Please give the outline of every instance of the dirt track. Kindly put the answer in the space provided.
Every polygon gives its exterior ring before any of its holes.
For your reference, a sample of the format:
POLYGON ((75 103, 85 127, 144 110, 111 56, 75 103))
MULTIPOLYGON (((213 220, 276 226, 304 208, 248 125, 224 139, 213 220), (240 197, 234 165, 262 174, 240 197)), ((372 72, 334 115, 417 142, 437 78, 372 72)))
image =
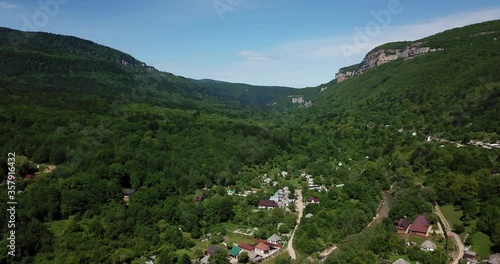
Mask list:
POLYGON ((372 221, 368 226, 369 227, 376 224, 381 223, 384 218, 388 217, 389 212, 392 206, 394 198, 393 197, 391 193, 387 191, 385 191, 383 195, 383 198, 379 205, 378 209, 377 210, 376 215, 372 221))
POLYGON ((304 206, 303 201, 302 193, 300 189, 298 189, 297 191, 296 189, 297 197, 297 204, 298 216, 297 223, 292 234, 288 243, 287 246, 286 250, 292 259, 293 260, 297 259, 296 258, 296 254, 293 248, 293 242, 295 233, 299 226, 303 213, 304 206))
POLYGON ((444 227, 448 235, 449 236, 450 236, 455 240, 457 245, 458 245, 458 255, 452 263, 453 264, 459 264, 459 262, 462 258, 464 254, 464 245, 461 240, 459 236, 455 233, 453 232, 449 223, 441 211, 439 205, 435 204, 435 209, 436 213, 441 220, 444 224, 445 225, 444 227))

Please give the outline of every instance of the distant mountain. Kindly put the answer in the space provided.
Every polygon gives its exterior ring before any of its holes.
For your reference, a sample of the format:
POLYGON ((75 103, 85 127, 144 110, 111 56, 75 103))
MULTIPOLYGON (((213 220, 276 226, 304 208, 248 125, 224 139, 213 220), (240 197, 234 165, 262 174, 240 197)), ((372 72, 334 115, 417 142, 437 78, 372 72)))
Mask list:
POLYGON ((121 63, 125 65, 138 66, 145 66, 144 63, 125 53, 93 42, 75 37, 41 32, 24 32, 7 28, 0 27, 0 48, 11 49, 34 52, 49 54, 56 54, 60 56, 66 56, 84 58, 91 60, 101 60, 111 62, 121 63))
POLYGON ((33 83, 32 89, 39 85, 52 87, 39 88, 45 91, 54 90, 61 91, 70 88, 74 92, 93 92, 105 97, 113 97, 119 94, 123 95, 132 92, 136 94, 150 94, 147 98, 155 104, 167 105, 171 107, 177 106, 183 108, 194 103, 206 104, 207 100, 227 104, 237 104, 253 106, 264 106, 270 102, 291 92, 293 88, 279 87, 261 87, 243 84, 233 84, 224 82, 203 80, 197 81, 157 70, 126 53, 86 40, 74 37, 40 32, 24 32, 0 27, 0 58, 3 62, 0 66, 0 73, 4 76, 11 76, 15 79, 24 76, 38 75, 37 82, 43 83, 33 83), (72 83, 72 87, 62 87, 63 81, 72 83))
POLYGON ((219 95, 220 98, 228 100, 236 100, 243 104, 262 106, 267 105, 278 99, 289 95, 298 89, 286 87, 272 86, 257 86, 240 83, 232 83, 208 79, 204 79, 202 80, 192 80, 212 93, 219 95))

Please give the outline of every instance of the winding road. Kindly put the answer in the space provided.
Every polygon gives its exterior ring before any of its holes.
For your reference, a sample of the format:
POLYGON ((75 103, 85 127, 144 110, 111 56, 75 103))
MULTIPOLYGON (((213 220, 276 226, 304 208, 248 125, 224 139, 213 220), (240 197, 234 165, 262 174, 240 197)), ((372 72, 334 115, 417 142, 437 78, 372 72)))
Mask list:
POLYGON ((297 199, 297 204, 298 216, 296 225, 291 236, 287 245, 287 248, 285 249, 293 260, 297 259, 296 258, 296 254, 294 249, 293 248, 293 242, 295 233, 299 226, 303 213, 304 206, 303 201, 302 193, 300 189, 296 189, 297 199))
POLYGON ((458 264, 459 262, 462 258, 464 254, 464 245, 461 240, 459 236, 455 233, 453 232, 449 223, 445 217, 442 213, 438 204, 437 205, 436 203, 435 208, 436 213, 441 220, 445 226, 446 227, 444 227, 448 235, 449 236, 450 236, 455 240, 457 245, 458 245, 458 255, 451 264, 458 264))

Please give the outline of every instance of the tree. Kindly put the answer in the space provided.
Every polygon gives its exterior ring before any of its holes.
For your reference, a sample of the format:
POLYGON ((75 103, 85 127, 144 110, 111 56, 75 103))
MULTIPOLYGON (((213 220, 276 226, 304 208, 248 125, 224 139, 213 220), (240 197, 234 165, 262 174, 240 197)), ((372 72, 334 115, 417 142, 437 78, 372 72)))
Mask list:
POLYGON ((290 264, 291 262, 291 257, 289 256, 278 256, 275 263, 278 264, 290 264))
POLYGON ((290 232, 290 228, 289 226, 285 224, 281 224, 278 231, 283 234, 286 234, 290 232))
POLYGON ((229 257, 228 253, 224 250, 219 250, 209 257, 209 264, 228 264, 229 262, 229 257))
POLYGON ((191 229, 191 238, 196 239, 200 238, 202 234, 201 230, 197 224, 193 229, 192 231, 191 229))
POLYGON ((190 264, 191 262, 190 258, 189 257, 186 253, 185 253, 181 255, 178 259, 177 263, 180 264, 190 264))
POLYGON ((458 224, 454 226, 454 231, 458 234, 463 234, 461 233, 465 232, 465 228, 463 224, 458 224))
POLYGON ((248 263, 249 261, 249 257, 247 252, 242 252, 238 257, 238 263, 248 263))

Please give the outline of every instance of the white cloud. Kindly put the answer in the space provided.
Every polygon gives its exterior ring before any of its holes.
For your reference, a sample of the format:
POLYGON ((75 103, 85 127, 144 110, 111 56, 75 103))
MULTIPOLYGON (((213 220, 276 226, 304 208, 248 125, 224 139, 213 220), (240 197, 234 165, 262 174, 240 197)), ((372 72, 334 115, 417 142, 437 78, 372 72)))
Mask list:
MULTIPOLYGON (((332 80, 339 68, 361 62, 367 52, 380 45, 389 42, 420 39, 449 29, 490 20, 500 19, 500 6, 485 10, 481 10, 456 14, 418 23, 405 25, 389 25, 372 37, 361 48, 357 48, 354 53, 346 55, 344 50, 346 45, 354 45, 357 32, 356 28, 352 28, 352 34, 344 36, 327 36, 323 38, 280 43, 264 49, 240 51, 238 62, 210 67, 183 68, 179 73, 194 78, 207 78, 218 79, 226 81, 265 85, 279 85, 297 87, 315 86, 332 80)), ((359 30, 363 31, 365 25, 358 25, 359 30)), ((404 10, 399 16, 404 16, 404 10)))
POLYGON ((10 3, 6 2, 1 2, 0 0, 0 9, 16 9, 20 7, 20 6, 10 3))
POLYGON ((260 54, 257 52, 253 50, 242 50, 244 51, 240 51, 239 54, 242 59, 246 61, 268 61, 272 59, 270 56, 267 56, 260 54))

